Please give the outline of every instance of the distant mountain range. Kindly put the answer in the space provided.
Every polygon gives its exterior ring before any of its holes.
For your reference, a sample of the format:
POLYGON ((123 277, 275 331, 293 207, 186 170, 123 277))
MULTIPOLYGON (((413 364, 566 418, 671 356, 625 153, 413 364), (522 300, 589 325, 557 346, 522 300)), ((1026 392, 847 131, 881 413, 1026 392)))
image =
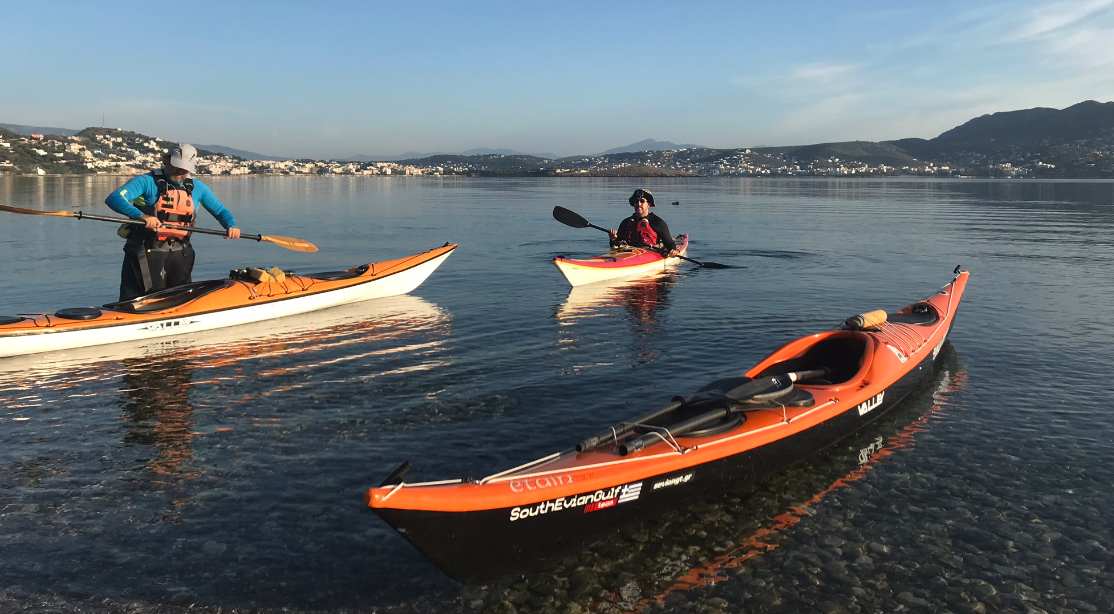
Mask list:
MULTIPOLYGON (((527 156, 551 160, 560 159, 552 153, 535 153, 529 154, 510 149, 477 148, 457 153, 435 152, 431 153, 413 152, 407 152, 398 156, 384 156, 358 155, 345 158, 342 160, 359 161, 395 161, 423 159, 441 156, 471 156, 488 155, 527 156)), ((646 139, 636 143, 612 149, 596 154, 585 154, 592 156, 603 156, 620 153, 626 153, 648 151, 660 151, 684 149, 699 149, 704 147, 692 144, 683 144, 679 145, 668 141, 659 141, 651 139, 646 139)), ((584 156, 566 156, 566 158, 582 157, 584 156)))
POLYGON ((658 141, 651 139, 645 139, 645 140, 622 147, 612 149, 596 154, 600 156, 621 153, 627 153, 647 151, 663 151, 685 149, 706 149, 706 147, 692 144, 683 144, 679 145, 666 141, 658 141))
POLYGON ((1020 148, 1030 148, 1037 144, 1051 145, 1114 136, 1114 102, 1101 103, 1091 99, 1064 109, 1040 108, 994 113, 975 118, 932 139, 907 138, 888 142, 917 158, 927 160, 949 158, 965 153, 989 155, 1020 148))
POLYGON ((206 145, 196 144, 195 147, 199 149, 213 152, 229 156, 234 156, 246 160, 262 160, 279 161, 293 159, 289 157, 272 156, 261 154, 254 152, 236 149, 219 145, 206 145))
POLYGON ((931 139, 911 138, 880 142, 858 141, 823 143, 810 145, 754 148, 759 153, 782 156, 803 161, 835 159, 863 162, 872 165, 882 164, 900 167, 921 161, 963 166, 978 166, 993 163, 1017 163, 1035 156, 1048 163, 1066 167, 1065 176, 1095 176, 1087 169, 1103 163, 1088 159, 1094 151, 1114 151, 1114 102, 1085 101, 1064 109, 1038 108, 989 114, 968 121, 931 139))
MULTIPOLYGON (((1037 159, 1055 176, 1093 177, 1107 175, 1114 156, 1114 103, 1089 100, 1064 109, 1040 108, 994 113, 975 118, 932 139, 910 138, 879 142, 855 141, 793 146, 752 148, 758 154, 799 161, 856 161, 870 165, 913 166, 926 161, 958 168, 974 168, 1005 164, 1034 164, 1037 159)), ((559 167, 582 156, 570 156, 559 159, 550 154, 530 155, 507 149, 476 148, 457 154, 435 154, 410 152, 391 157, 362 155, 345 158, 351 161, 398 161, 410 164, 443 165, 472 162, 484 157, 483 166, 493 168, 559 167)), ((587 157, 608 156, 624 164, 635 152, 663 152, 687 150, 676 154, 647 154, 679 156, 694 162, 717 159, 739 150, 706 148, 697 145, 647 139, 587 157)), ((1 128, 20 135, 41 134, 75 135, 79 130, 7 124, 0 124, 1 128)), ((280 160, 289 159, 216 145, 197 145, 201 149, 251 160, 280 160)))
POLYGON ((8 130, 22 136, 29 136, 33 134, 49 134, 65 136, 74 136, 82 130, 78 129, 53 128, 0 123, 0 127, 8 130))
POLYGON ((411 159, 420 159, 439 156, 466 156, 489 155, 522 156, 531 156, 546 159, 554 159, 556 155, 545 153, 527 154, 510 149, 476 148, 457 153, 435 152, 406 152, 396 156, 361 154, 338 159, 344 161, 368 162, 373 161, 395 161, 411 159))

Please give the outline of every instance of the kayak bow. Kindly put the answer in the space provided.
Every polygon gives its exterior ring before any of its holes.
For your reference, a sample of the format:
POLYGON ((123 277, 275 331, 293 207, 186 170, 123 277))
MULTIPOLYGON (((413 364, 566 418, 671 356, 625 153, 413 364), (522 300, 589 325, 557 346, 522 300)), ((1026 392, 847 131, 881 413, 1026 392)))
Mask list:
POLYGON ((576 447, 478 480, 407 483, 402 480, 409 466, 405 463, 379 486, 366 491, 364 503, 450 577, 460 582, 481 583, 542 566, 545 562, 595 540, 629 521, 751 484, 834 443, 884 414, 929 376, 953 323, 970 273, 957 269, 954 279, 934 295, 891 314, 852 318, 836 329, 803 337, 778 349, 741 376, 715 380, 688 397, 677 397, 661 408, 582 440, 576 447))

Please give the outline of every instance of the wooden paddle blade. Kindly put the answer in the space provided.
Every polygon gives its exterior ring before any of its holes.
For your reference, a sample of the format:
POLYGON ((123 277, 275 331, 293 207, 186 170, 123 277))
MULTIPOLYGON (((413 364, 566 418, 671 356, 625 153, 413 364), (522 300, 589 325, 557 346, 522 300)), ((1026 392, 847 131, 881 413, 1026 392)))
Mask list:
POLYGON ((260 237, 261 241, 269 242, 290 250, 304 252, 317 252, 318 248, 310 242, 295 238, 276 236, 270 236, 264 235, 260 237))
POLYGON ((0 205, 0 211, 5 211, 14 213, 55 216, 70 217, 75 217, 76 213, 65 211, 43 211, 27 209, 4 205, 0 205))

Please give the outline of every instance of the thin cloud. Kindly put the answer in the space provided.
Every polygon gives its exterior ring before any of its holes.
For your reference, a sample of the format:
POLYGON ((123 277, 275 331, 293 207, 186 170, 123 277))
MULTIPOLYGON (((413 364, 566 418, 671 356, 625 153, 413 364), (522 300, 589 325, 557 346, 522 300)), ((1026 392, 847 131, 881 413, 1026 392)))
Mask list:
POLYGON ((1055 4, 1042 6, 1031 11, 1022 24, 1004 38, 1002 42, 1011 42, 1040 37, 1051 34, 1094 17, 1109 10, 1114 4, 1114 0, 1091 0, 1084 2, 1060 2, 1055 4))
POLYGON ((740 76, 730 79, 730 84, 754 88, 770 88, 785 89, 795 85, 805 85, 809 87, 844 82, 854 77, 864 66, 860 64, 842 63, 810 63, 791 66, 776 74, 756 74, 740 76))
POLYGON ((847 78, 857 72, 861 65, 854 64, 823 63, 814 63, 794 66, 790 68, 790 73, 794 78, 826 83, 847 78))
POLYGON ((1048 43, 1051 50, 1059 55, 1070 57, 1079 64, 1093 68, 1108 67, 1114 64, 1114 28, 1099 29, 1094 27, 1071 32, 1048 43))
POLYGON ((773 135, 777 135, 786 142, 805 141, 815 139, 811 135, 816 135, 823 141, 844 140, 858 138, 845 128, 848 119, 854 118, 862 112, 863 95, 859 94, 844 94, 829 97, 792 111, 777 122, 769 132, 773 135))

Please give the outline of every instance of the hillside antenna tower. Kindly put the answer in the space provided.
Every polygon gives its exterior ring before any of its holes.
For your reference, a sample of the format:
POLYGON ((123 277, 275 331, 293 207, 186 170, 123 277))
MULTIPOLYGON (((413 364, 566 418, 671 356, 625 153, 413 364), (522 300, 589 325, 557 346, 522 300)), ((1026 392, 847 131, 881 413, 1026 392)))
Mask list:
POLYGON ((105 128, 105 115, 106 114, 102 113, 102 129, 105 128))

